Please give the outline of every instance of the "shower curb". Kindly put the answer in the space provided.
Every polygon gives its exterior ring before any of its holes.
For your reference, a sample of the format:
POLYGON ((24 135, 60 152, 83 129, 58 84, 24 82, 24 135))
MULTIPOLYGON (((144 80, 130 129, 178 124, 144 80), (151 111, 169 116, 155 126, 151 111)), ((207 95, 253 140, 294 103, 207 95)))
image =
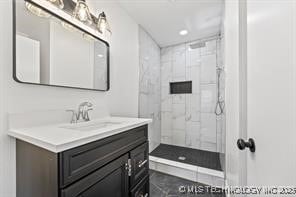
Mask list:
POLYGON ((212 186, 220 187, 224 187, 225 183, 224 178, 224 172, 216 170, 206 168, 183 163, 170 160, 157 157, 153 156, 149 156, 150 163, 150 169, 168 174, 192 181, 201 183, 206 184, 212 186))

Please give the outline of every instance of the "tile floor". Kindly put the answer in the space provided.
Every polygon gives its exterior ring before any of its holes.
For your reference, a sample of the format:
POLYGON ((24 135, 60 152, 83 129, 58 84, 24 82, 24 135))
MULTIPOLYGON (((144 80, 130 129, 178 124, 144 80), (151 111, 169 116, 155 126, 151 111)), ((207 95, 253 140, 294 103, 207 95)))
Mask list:
POLYGON ((209 186, 199 183, 190 181, 173 176, 150 170, 150 197, 195 197, 225 197, 225 195, 220 191, 214 194, 214 193, 207 192, 201 193, 195 193, 195 194, 188 192, 183 193, 179 191, 180 186, 182 186, 186 187, 191 186, 205 188, 209 188, 209 186))

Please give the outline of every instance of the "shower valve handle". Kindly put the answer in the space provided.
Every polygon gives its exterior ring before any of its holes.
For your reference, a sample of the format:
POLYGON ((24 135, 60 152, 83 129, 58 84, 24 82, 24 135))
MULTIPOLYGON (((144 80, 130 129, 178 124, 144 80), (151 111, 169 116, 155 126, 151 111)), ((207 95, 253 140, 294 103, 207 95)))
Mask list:
POLYGON ((244 150, 246 147, 250 149, 251 152, 255 152, 256 148, 255 147, 255 141, 251 138, 246 142, 242 139, 238 139, 237 144, 237 145, 240 150, 244 150))

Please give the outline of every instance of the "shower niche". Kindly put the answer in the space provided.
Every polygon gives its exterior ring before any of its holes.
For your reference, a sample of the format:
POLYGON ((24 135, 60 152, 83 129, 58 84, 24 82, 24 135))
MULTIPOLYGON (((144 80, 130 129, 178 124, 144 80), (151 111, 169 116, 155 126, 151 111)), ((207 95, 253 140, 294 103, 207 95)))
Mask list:
POLYGON ((181 82, 170 82, 170 94, 191 94, 192 92, 192 81, 185 81, 181 82))

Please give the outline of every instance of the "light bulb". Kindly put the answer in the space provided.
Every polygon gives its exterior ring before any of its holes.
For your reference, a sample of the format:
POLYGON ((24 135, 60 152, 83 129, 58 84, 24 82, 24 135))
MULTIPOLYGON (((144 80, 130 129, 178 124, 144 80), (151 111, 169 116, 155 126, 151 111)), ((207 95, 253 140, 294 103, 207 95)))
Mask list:
POLYGON ((25 2, 25 5, 27 9, 28 10, 35 15, 41 17, 45 18, 49 18, 51 15, 40 8, 28 2, 25 2))
POLYGON ((61 9, 65 8, 64 7, 64 3, 63 0, 46 0, 57 6, 61 9))
POLYGON ((78 0, 73 14, 74 16, 74 17, 83 22, 86 22, 90 24, 92 23, 92 18, 88 7, 85 2, 85 0, 78 0))
POLYGON ((106 31, 110 31, 108 32, 112 33, 108 22, 107 19, 107 18, 104 12, 100 13, 98 17, 97 28, 100 33, 105 33, 106 31))

